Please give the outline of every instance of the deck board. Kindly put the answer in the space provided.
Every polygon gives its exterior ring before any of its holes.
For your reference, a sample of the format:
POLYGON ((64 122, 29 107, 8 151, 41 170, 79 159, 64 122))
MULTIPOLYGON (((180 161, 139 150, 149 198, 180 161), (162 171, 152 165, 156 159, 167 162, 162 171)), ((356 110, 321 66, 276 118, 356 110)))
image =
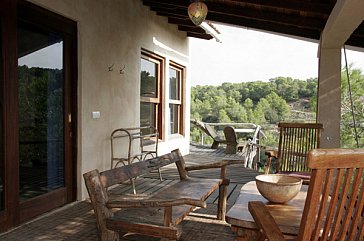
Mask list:
MULTIPOLYGON (((190 145, 190 154, 183 156, 187 166, 211 163, 211 162, 230 159, 235 160, 244 160, 244 157, 241 153, 225 155, 224 148, 212 149, 208 146, 204 146, 190 145)), ((238 164, 227 167, 227 176, 230 180, 230 184, 228 187, 228 191, 227 195, 228 197, 227 204, 234 204, 236 199, 238 196, 242 185, 250 181, 254 180, 257 175, 261 174, 256 170, 245 168, 243 164, 238 164)), ((136 178, 138 179, 146 179, 142 186, 140 183, 136 183, 136 189, 138 194, 154 194, 154 189, 148 192, 148 188, 144 185, 152 185, 163 186, 168 185, 168 180, 179 180, 179 175, 175 165, 171 164, 161 169, 163 180, 161 183, 159 179, 159 174, 157 171, 143 176, 143 178, 136 178)), ((190 171, 188 176, 198 178, 220 178, 220 169, 205 169, 207 170, 190 171)), ((214 191, 207 200, 207 203, 213 204, 217 204, 218 196, 218 191, 214 191)), ((131 192, 131 188, 126 189, 131 192)), ((124 185, 128 185, 128 183, 124 183, 124 185)))
MULTIPOLYGON (((19 240, 56 240, 79 241, 94 241, 98 240, 96 224, 91 205, 87 200, 73 203, 44 215, 29 223, 23 225, 6 233, 0 235, 0 240, 8 241, 19 240)), ((181 241, 195 241, 206 240, 231 241, 235 240, 235 236, 230 229, 229 225, 223 221, 216 220, 217 201, 218 189, 207 199, 208 207, 205 209, 197 209, 188 216, 182 223, 183 229, 181 241)), ((174 164, 162 169, 163 180, 160 182, 158 172, 135 179, 137 195, 153 195, 177 182, 179 178, 178 172, 174 164)), ((227 177, 231 180, 228 190, 228 209, 234 204, 243 184, 252 180, 260 173, 255 170, 248 169, 239 164, 227 168, 227 177)), ((215 150, 208 147, 198 149, 196 146, 191 146, 191 154, 184 156, 187 165, 201 164, 222 159, 241 159, 244 157, 239 153, 236 155, 225 155, 223 147, 215 150)), ((127 181, 113 188, 109 188, 109 192, 113 194, 118 194, 133 195, 130 181, 127 181)), ((219 178, 220 174, 219 170, 203 170, 189 172, 190 177, 211 178, 219 178)), ((119 240, 128 241, 155 241, 160 240, 155 238, 135 235, 132 235, 119 240)))

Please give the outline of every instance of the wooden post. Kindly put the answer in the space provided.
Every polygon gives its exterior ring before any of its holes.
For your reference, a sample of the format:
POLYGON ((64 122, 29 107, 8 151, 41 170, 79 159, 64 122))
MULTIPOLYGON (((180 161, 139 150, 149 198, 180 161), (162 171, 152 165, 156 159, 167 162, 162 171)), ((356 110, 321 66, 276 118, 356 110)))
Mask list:
MULTIPOLYGON (((168 206, 170 207, 165 207, 164 210, 164 220, 163 222, 164 226, 169 227, 170 227, 172 220, 172 206, 168 206)), ((169 241, 169 239, 167 238, 161 238, 161 241, 169 241)))
POLYGON ((178 156, 178 160, 175 163, 177 167, 179 174, 181 180, 184 180, 188 178, 188 172, 186 170, 186 166, 182 155, 179 150, 178 148, 177 150, 173 150, 172 153, 173 155, 177 155, 178 156))
POLYGON ((227 185, 229 185, 225 183, 226 171, 226 166, 222 166, 221 169, 221 179, 225 182, 220 185, 219 190, 218 210, 217 219, 221 220, 225 220, 226 211, 227 195, 227 185))

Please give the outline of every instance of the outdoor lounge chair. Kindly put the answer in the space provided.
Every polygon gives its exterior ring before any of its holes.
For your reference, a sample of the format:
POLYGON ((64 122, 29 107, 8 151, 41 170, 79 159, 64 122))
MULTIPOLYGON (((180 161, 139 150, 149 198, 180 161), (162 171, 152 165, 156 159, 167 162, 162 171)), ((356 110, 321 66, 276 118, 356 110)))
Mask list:
POLYGON ((240 143, 238 141, 234 128, 231 126, 226 126, 224 129, 224 133, 226 141, 226 146, 225 153, 228 154, 234 154, 239 150, 241 152, 246 145, 246 142, 240 143))
POLYGON ((213 127, 207 123, 205 123, 201 121, 193 119, 190 122, 200 129, 201 130, 206 134, 213 139, 213 142, 211 148, 213 149, 217 149, 220 143, 221 144, 225 144, 226 142, 226 141, 223 137, 219 136, 213 127))
MULTIPOLYGON (((364 216, 363 212, 364 206, 364 149, 317 149, 310 152, 308 156, 308 165, 312 170, 312 176, 306 199, 303 213, 300 224, 297 241, 329 240, 364 241, 364 216)), ((248 202, 249 210, 253 217, 257 226, 260 231, 260 235, 256 240, 282 241, 286 240, 276 223, 270 212, 262 202, 248 202)))
POLYGON ((307 164, 307 155, 310 150, 320 147, 320 137, 323 125, 319 123, 278 123, 279 133, 279 140, 278 151, 266 151, 265 153, 268 157, 266 165, 265 174, 269 173, 273 157, 276 159, 276 173, 280 173, 294 175, 300 177, 308 182, 310 179, 310 170, 307 164))

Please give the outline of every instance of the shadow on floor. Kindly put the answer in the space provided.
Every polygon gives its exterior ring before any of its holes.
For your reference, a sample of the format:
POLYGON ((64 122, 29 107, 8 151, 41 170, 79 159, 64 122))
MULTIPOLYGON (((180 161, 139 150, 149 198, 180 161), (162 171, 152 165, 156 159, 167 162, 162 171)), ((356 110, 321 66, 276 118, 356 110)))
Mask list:
MULTIPOLYGON (((95 218, 92 209, 91 204, 85 201, 74 203, 51 213, 11 231, 7 233, 0 235, 0 240, 5 241, 33 241, 37 240, 52 241, 97 241, 98 239, 95 218)), ((226 222, 215 220, 217 207, 213 204, 209 204, 206 209, 198 209, 191 213, 182 223, 182 234, 181 241, 234 241, 234 235, 231 231, 229 226, 226 222)), ((160 239, 136 235, 130 235, 119 240, 122 241, 157 241, 160 239)))

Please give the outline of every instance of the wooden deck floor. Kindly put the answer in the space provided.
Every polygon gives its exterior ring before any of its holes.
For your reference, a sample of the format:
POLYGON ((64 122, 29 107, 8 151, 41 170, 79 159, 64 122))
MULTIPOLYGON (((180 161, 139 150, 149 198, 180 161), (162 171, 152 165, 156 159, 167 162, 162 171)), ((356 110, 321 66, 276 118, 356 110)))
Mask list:
MULTIPOLYGON (((161 169, 163 181, 160 181, 158 172, 154 172, 136 180, 136 189, 139 194, 152 194, 172 184, 174 181, 179 179, 177 168, 173 165, 170 165, 161 169)), ((190 145, 190 154, 183 156, 187 166, 209 163, 223 159, 244 160, 244 157, 239 153, 226 155, 224 152, 224 148, 212 149, 208 146, 204 146, 190 145)), ((235 164, 237 165, 232 165, 227 168, 227 176, 230 180, 230 184, 228 188, 228 204, 233 204, 235 201, 243 184, 254 180, 256 176, 260 174, 258 171, 246 168, 245 168, 243 164, 235 164)), ((220 178, 220 169, 207 169, 209 170, 190 171, 188 176, 199 178, 220 178)), ((129 193, 133 193, 129 183, 124 183, 117 192, 122 194, 129 193)), ((218 192, 216 192, 211 195, 207 201, 207 203, 216 204, 218 192)))
MULTIPOLYGON (((25 240, 29 241, 34 240, 56 240, 79 241, 94 241, 98 240, 95 218, 91 205, 88 201, 82 201, 73 203, 44 215, 28 223, 22 225, 6 233, 0 234, 0 240, 4 241, 25 240)), ((208 206, 206 209, 198 209, 188 215, 181 225, 183 230, 181 241, 234 241, 235 237, 227 223, 223 221, 214 220, 217 208, 216 207, 218 192, 214 192, 207 200, 208 206)), ((162 169, 163 180, 160 182, 158 173, 153 173, 150 175, 136 179, 136 189, 139 194, 152 194, 174 183, 179 177, 174 164, 162 169)), ((228 176, 231 180, 228 190, 228 210, 235 201, 243 184, 254 179, 259 174, 257 171, 244 168, 241 164, 230 166, 227 170, 228 176)), ((224 159, 239 159, 244 158, 240 155, 225 155, 222 149, 213 150, 208 147, 201 147, 191 146, 191 153, 184 157, 187 165, 199 164, 224 159)), ((193 177, 201 177, 218 178, 220 174, 218 170, 203 170, 188 173, 193 177)), ((118 187, 110 190, 111 193, 132 193, 130 182, 126 182, 118 187)), ((158 239, 142 236, 132 235, 119 240, 122 241, 157 241, 158 239)))

